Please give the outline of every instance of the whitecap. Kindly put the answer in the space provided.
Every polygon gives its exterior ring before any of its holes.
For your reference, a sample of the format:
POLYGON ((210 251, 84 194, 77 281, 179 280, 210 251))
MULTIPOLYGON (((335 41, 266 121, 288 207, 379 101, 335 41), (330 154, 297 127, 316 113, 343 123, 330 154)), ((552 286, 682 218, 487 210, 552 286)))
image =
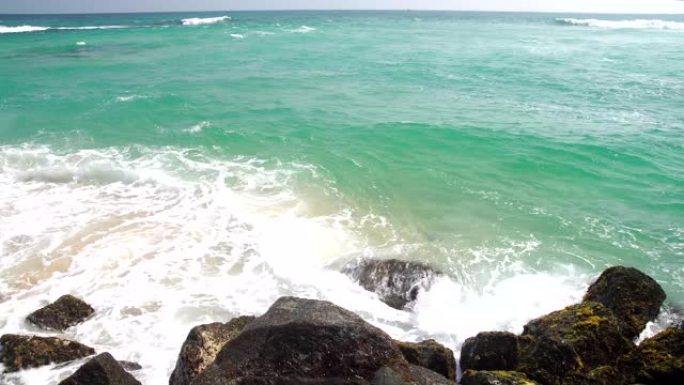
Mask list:
POLYGON ((621 20, 588 19, 566 18, 559 18, 555 20, 562 24, 607 29, 651 29, 674 30, 684 30, 684 22, 680 22, 655 19, 643 19, 621 20))
POLYGON ((80 41, 75 44, 79 46, 84 46, 88 44, 84 41, 80 41))
POLYGON ((219 16, 221 17, 201 18, 190 18, 182 19, 181 21, 183 26, 190 26, 203 25, 221 23, 232 19, 228 16, 219 16))
POLYGON ((302 26, 296 29, 290 31, 290 32, 299 33, 309 33, 316 30, 316 28, 311 27, 304 25, 302 25, 302 26))
POLYGON ((34 32, 45 31, 49 29, 49 27, 25 25, 24 25, 22 26, 0 26, 0 34, 9 33, 15 33, 34 32))
POLYGON ((230 35, 232 38, 240 40, 240 39, 244 39, 245 37, 245 35, 241 34, 230 34, 230 35))
POLYGON ((206 121, 203 121, 199 123, 188 128, 183 130, 184 132, 192 134, 200 133, 201 132, 206 128, 210 126, 210 122, 206 121))
POLYGON ((146 96, 138 95, 122 95, 124 96, 120 96, 116 97, 116 101, 119 102, 128 102, 140 99, 144 99, 148 98, 146 96))

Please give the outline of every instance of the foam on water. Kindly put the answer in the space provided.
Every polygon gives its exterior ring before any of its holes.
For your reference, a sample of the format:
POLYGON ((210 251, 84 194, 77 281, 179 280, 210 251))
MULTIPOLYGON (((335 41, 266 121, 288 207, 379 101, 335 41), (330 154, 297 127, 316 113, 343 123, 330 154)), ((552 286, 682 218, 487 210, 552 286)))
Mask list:
MULTIPOLYGON (((194 149, 134 147, 59 153, 47 147, 28 146, 4 147, 0 153, 0 241, 3 257, 0 262, 0 333, 37 333, 24 319, 28 313, 67 292, 80 296, 97 308, 95 317, 67 331, 63 335, 144 366, 136 375, 146 384, 166 384, 182 342, 191 326, 207 322, 224 321, 241 314, 261 314, 278 296, 289 295, 326 299, 354 311, 397 338, 408 340, 435 338, 457 350, 464 339, 485 329, 520 331, 523 324, 529 319, 579 299, 589 279, 569 268, 553 273, 534 272, 512 263, 477 287, 449 278, 440 279, 432 289, 419 297, 412 312, 394 310, 329 266, 332 262, 360 255, 381 255, 359 230, 369 223, 393 233, 388 219, 345 208, 314 214, 309 208, 317 204, 297 190, 295 180, 305 174, 321 185, 328 184, 311 164, 280 164, 273 166, 254 158, 213 159, 194 149)), ((58 370, 48 367, 5 376, 6 381, 22 379, 28 383, 55 384, 79 365, 80 361, 58 370)))
POLYGON ((38 26, 25 25, 21 26, 0 26, 0 34, 7 33, 14 33, 37 32, 51 30, 97 30, 120 29, 129 28, 128 26, 118 25, 94 26, 68 27, 54 27, 38 26))
POLYGON ((231 17, 227 16, 219 16, 221 17, 199 18, 187 18, 181 20, 182 25, 187 26, 195 26, 200 25, 215 24, 231 20, 231 17))
POLYGON ((230 35, 232 38, 240 40, 245 38, 245 35, 243 34, 230 34, 230 35))
POLYGON ((675 30, 684 30, 684 23, 680 22, 655 19, 616 20, 590 19, 564 18, 558 18, 556 21, 563 24, 608 29, 652 29, 675 30))
POLYGON ((25 25, 24 25, 22 26, 0 26, 0 34, 9 33, 14 33, 33 32, 44 31, 50 29, 49 27, 25 25))
POLYGON ((312 32, 316 30, 316 28, 311 27, 304 25, 303 25, 300 27, 292 30, 289 32, 302 33, 308 33, 312 32))

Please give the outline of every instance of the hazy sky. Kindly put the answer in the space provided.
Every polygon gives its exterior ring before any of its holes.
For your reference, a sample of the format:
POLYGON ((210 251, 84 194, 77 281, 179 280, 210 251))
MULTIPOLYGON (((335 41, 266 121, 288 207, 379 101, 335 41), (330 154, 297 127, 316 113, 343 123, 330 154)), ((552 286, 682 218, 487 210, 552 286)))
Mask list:
POLYGON ((164 0, 163 0, 0 0, 0 13, 77 13, 100 12, 175 11, 206 10, 252 10, 275 9, 430 9, 475 10, 528 11, 591 12, 628 13, 684 13, 684 1, 678 0, 164 0))

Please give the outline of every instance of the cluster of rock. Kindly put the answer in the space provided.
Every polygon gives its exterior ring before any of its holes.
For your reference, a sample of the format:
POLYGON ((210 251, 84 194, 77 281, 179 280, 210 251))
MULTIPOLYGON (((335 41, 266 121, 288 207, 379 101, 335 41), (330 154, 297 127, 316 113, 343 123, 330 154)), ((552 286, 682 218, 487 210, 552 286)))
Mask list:
MULTIPOLYGON (((282 296, 260 317, 242 316, 226 322, 195 326, 190 332, 181 348, 177 362, 169 381, 169 385, 291 385, 300 384, 323 385, 454 385, 456 380, 456 361, 452 351, 432 340, 415 343, 397 341, 351 312, 326 301, 282 296)), ((635 269, 616 266, 607 270, 589 288, 582 302, 530 321, 521 335, 504 332, 484 332, 466 340, 461 350, 462 385, 684 385, 684 326, 673 326, 637 346, 634 341, 645 325, 656 317, 665 297, 663 290, 653 279, 635 269)), ((417 297, 439 273, 424 265, 391 260, 357 264, 345 270, 393 307, 403 308, 417 297)), ((0 360, 9 372, 43 365, 70 361, 96 354, 93 349, 79 343, 52 337, 5 335, 0 338, 0 360)), ((107 352, 89 360, 59 385, 140 385, 138 381, 107 352)), ((62 330, 90 316, 93 309, 72 297, 67 297, 28 316, 29 321, 53 330, 62 330)))
POLYGON ((655 318, 665 298, 665 293, 653 279, 635 269, 622 267, 615 267, 607 270, 589 288, 581 303, 573 305, 531 321, 525 325, 522 335, 502 332, 484 332, 466 340, 462 347, 460 363, 463 372, 462 385, 626 385, 635 384, 672 385, 684 383, 684 329, 680 326, 674 326, 637 346, 634 341, 646 324, 655 318))
MULTIPOLYGON (((65 363, 95 355, 96 351, 92 348, 78 342, 56 337, 47 337, 7 334, 0 337, 0 362, 4 367, 4 371, 8 373, 53 364, 65 363)), ((109 353, 102 353, 92 358, 68 378, 62 381, 59 385, 142 385, 127 370, 134 371, 142 368, 136 363, 115 360, 109 353)), ((47 331, 63 331, 86 320, 94 314, 94 309, 83 301, 70 295, 66 295, 61 297, 56 301, 28 315, 26 319, 34 325, 47 331)))

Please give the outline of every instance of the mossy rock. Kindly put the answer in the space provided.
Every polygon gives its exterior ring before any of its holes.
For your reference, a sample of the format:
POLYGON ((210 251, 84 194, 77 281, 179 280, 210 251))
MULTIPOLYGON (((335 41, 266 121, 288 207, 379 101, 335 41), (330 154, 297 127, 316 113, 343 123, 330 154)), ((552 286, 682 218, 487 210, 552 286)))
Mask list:
POLYGON ((34 368, 46 365, 66 362, 89 356, 95 354, 95 350, 78 342, 52 337, 44 337, 15 335, 8 334, 0 337, 0 361, 5 367, 5 372, 12 372, 30 368, 34 368))
POLYGON ((94 314, 94 309, 87 303, 71 295, 64 295, 55 302, 35 311, 27 316, 27 320, 35 325, 47 330, 53 330, 62 331, 85 320, 94 314))
POLYGON ((666 297, 664 290, 655 280, 637 269, 619 266, 606 269, 601 275, 589 288, 584 298, 585 301, 592 301, 599 302, 612 311, 621 324, 623 335, 630 340, 638 336, 648 322, 656 318, 666 297))
POLYGON ((544 336, 555 339, 571 347, 580 359, 580 370, 586 372, 605 365, 613 366, 618 363, 619 358, 634 351, 636 347, 633 342, 625 338, 622 332, 621 325, 612 312, 600 303, 589 301, 567 307, 532 321, 525 325, 523 335, 534 337, 544 336))
POLYGON ((681 327, 671 327, 653 337, 642 342, 639 348, 644 364, 641 381, 661 385, 679 385, 684 384, 684 329, 681 327))
POLYGON ((518 337, 512 333, 504 332, 482 332, 473 337, 466 339, 461 349, 460 364, 463 370, 473 369, 474 370, 497 370, 502 371, 515 370, 518 364, 518 337))
POLYGON ((404 357, 409 363, 423 367, 440 374, 452 381, 456 381, 456 363, 453 351, 436 342, 435 340, 428 340, 417 343, 395 341, 404 357))
POLYGON ((461 381, 461 385, 538 385, 540 384, 530 379, 523 373, 512 371, 484 371, 466 370, 461 381))

